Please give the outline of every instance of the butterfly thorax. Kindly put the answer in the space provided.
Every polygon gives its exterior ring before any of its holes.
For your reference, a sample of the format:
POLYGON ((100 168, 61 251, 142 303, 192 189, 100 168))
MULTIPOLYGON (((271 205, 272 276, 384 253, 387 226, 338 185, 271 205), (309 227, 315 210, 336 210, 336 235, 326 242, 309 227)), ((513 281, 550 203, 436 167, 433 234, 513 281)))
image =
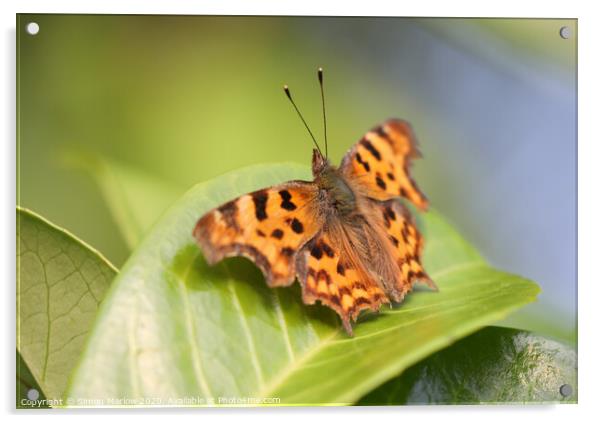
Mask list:
POLYGON ((340 217, 344 217, 349 215, 356 210, 356 197, 353 191, 349 186, 340 172, 325 159, 314 150, 313 165, 313 171, 316 184, 320 190, 320 194, 325 201, 321 204, 325 204, 330 207, 332 212, 336 213, 340 217))

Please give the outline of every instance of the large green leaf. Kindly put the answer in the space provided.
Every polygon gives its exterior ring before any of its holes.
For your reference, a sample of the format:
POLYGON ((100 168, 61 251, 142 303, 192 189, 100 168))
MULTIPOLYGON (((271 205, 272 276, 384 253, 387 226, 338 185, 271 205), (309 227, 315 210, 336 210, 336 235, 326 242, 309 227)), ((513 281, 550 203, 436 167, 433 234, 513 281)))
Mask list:
POLYGON ((502 318, 511 311, 535 299, 539 289, 533 282, 490 268, 468 244, 434 211, 421 216, 419 223, 426 238, 425 266, 440 287, 438 294, 422 289, 407 297, 402 305, 360 319, 352 339, 341 330, 336 314, 319 305, 306 306, 301 303, 299 286, 276 289, 267 288, 259 271, 245 259, 230 259, 214 267, 207 266, 191 235, 196 220, 206 211, 240 194, 289 179, 310 177, 308 169, 297 165, 271 165, 247 168, 195 186, 165 214, 132 255, 117 278, 102 307, 79 366, 74 373, 68 394, 76 405, 83 405, 86 399, 129 398, 150 398, 163 403, 190 396, 218 402, 223 398, 244 402, 244 398, 278 397, 281 404, 335 403, 349 404, 422 358, 481 327, 502 318))
POLYGON ((400 376, 380 386, 359 401, 359 405, 434 404, 517 403, 577 402, 577 353, 567 345, 529 332, 499 327, 487 327, 432 355, 409 368, 400 376))
POLYGON ((60 399, 67 384, 67 379, 82 352, 85 339, 96 315, 98 305, 115 275, 116 271, 102 256, 67 232, 53 225, 31 211, 17 208, 17 349, 31 374, 24 373, 26 385, 32 383, 29 376, 33 377, 48 399, 60 399))

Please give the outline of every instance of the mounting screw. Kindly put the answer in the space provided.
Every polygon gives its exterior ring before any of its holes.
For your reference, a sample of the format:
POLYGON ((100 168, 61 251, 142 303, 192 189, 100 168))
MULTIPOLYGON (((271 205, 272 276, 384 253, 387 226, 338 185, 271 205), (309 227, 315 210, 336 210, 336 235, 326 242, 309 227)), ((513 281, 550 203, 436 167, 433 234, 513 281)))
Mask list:
POLYGON ((39 391, 36 389, 32 388, 27 391, 27 398, 30 400, 34 401, 38 399, 39 397, 39 391))
POLYGON ((559 391, 562 396, 566 398, 572 395, 572 386, 569 384, 564 384, 560 387, 559 391))
POLYGON ((40 29, 39 25, 35 22, 31 22, 26 25, 26 32, 31 35, 37 35, 40 29))
POLYGON ((561 38, 566 39, 570 38, 571 34, 571 29, 567 26, 563 26, 562 28, 561 26, 559 33, 561 37, 561 38))

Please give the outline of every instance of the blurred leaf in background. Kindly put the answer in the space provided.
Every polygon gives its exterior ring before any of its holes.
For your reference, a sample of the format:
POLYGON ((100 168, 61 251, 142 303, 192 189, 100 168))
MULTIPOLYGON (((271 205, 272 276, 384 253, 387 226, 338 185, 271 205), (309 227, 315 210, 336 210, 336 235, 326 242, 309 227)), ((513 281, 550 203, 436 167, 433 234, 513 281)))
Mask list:
MULTIPOLYGON (((100 249, 119 267, 139 240, 138 235, 118 230, 126 216, 118 214, 120 203, 140 203, 145 188, 133 179, 148 174, 154 185, 173 196, 200 181, 249 164, 291 161, 309 164, 311 143, 280 87, 287 82, 311 126, 318 132, 321 119, 319 91, 315 75, 316 66, 324 66, 331 156, 335 162, 369 128, 389 117, 400 117, 412 122, 426 158, 416 164, 417 179, 434 204, 492 264, 540 282, 544 290, 539 302, 517 314, 509 324, 575 342, 576 234, 576 20, 557 20, 270 17, 37 15, 18 15, 18 204, 35 210, 100 249), (64 165, 62 154, 83 151, 104 161, 102 166, 84 164, 86 172, 64 165), (40 33, 29 37, 23 30, 29 21, 39 22, 40 33), (117 195, 106 178, 119 178, 125 190, 117 195), (563 40, 559 35, 560 26, 570 26, 574 37, 563 40), (109 176, 107 168, 120 168, 109 176)), ((162 211, 152 212, 138 222, 146 228, 162 211)), ((149 203, 149 210, 167 205, 149 203)))

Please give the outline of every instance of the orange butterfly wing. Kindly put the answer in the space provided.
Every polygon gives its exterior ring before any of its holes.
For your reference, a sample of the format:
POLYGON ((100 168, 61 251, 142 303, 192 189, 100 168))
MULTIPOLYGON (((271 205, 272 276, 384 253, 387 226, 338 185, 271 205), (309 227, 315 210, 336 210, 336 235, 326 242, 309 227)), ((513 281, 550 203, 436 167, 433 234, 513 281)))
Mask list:
POLYGON ((318 208, 317 200, 318 190, 314 183, 299 181, 292 181, 287 183, 258 191, 241 196, 209 212, 200 219, 196 225, 193 234, 205 257, 210 264, 216 263, 225 257, 244 256, 252 260, 263 272, 269 285, 273 287, 290 285, 294 281, 296 256, 300 248, 316 235, 323 224, 323 220, 316 212, 318 208))
POLYGON ((393 248, 393 260, 401 271, 400 276, 395 282, 395 292, 401 297, 394 300, 400 301, 407 292, 411 291, 413 284, 420 281, 424 282, 430 287, 437 290, 437 287, 427 274, 421 262, 421 258, 424 242, 423 238, 415 224, 413 217, 410 212, 402 203, 397 200, 391 200, 384 202, 373 201, 374 206, 378 209, 381 214, 381 220, 378 224, 383 225, 388 238, 393 248))
POLYGON ((417 141, 409 124, 403 120, 391 119, 371 130, 347 152, 342 161, 340 169, 349 180, 357 185, 365 196, 382 201, 397 197, 405 197, 422 210, 426 210, 428 206, 428 200, 419 189, 410 174, 412 160, 421 156, 417 146, 417 141))
POLYGON ((389 299, 380 285, 366 267, 356 251, 351 244, 351 240, 339 230, 333 231, 332 227, 323 231, 310 241, 299 256, 297 266, 299 280, 302 286, 304 304, 312 304, 318 300, 338 313, 347 332, 352 335, 350 320, 355 320, 362 309, 378 310, 381 304, 388 303, 389 299))

